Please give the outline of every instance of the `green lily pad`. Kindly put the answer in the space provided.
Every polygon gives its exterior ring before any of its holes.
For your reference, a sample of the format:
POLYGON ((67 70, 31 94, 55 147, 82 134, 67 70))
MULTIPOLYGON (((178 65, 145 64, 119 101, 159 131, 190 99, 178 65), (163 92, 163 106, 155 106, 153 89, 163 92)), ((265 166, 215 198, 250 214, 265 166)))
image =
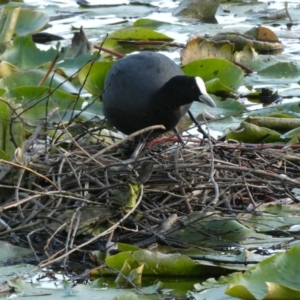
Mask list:
POLYGON ((85 100, 75 95, 56 89, 51 89, 47 87, 23 87, 25 86, 11 89, 7 92, 7 98, 14 98, 16 103, 22 104, 23 110, 22 117, 33 124, 36 124, 41 118, 45 118, 45 115, 50 111, 56 107, 61 111, 64 110, 70 110, 74 109, 81 110, 85 100))
POLYGON ((157 28, 163 25, 169 24, 171 23, 159 21, 151 19, 146 18, 142 18, 137 20, 133 23, 134 28, 135 27, 144 27, 153 28, 157 28))
POLYGON ((95 63, 90 63, 84 66, 80 71, 78 75, 79 80, 81 84, 84 84, 84 86, 91 94, 95 95, 99 95, 103 92, 104 88, 105 76, 106 78, 107 73, 113 64, 115 62, 93 62, 95 63))
POLYGON ((280 133, 265 127, 260 127, 256 125, 245 122, 240 123, 240 127, 226 135, 226 140, 231 139, 237 140, 246 143, 254 143, 258 142, 260 143, 264 142, 266 143, 279 142, 281 141, 280 137, 280 133))
POLYGON ((299 139, 300 137, 300 127, 296 128, 287 132, 280 137, 283 139, 291 139, 295 138, 299 139))
POLYGON ((7 49, 4 53, 0 55, 0 59, 8 62, 21 69, 25 70, 34 68, 42 65, 53 60, 58 53, 58 51, 52 48, 46 51, 43 51, 37 48, 35 44, 32 40, 31 36, 18 36, 14 39, 13 48, 7 49))
POLYGON ((208 92, 214 94, 218 92, 226 92, 231 93, 229 92, 234 92, 234 90, 223 84, 221 80, 218 78, 214 78, 216 79, 212 79, 206 82, 205 81, 206 88, 208 92))
MULTIPOLYGON (((13 73, 5 77, 0 80, 0 88, 12 89, 17 87, 32 86, 32 88, 37 87, 47 72, 43 70, 32 70, 30 71, 24 71, 16 73, 13 73)), ((43 86, 48 86, 54 88, 59 86, 60 89, 70 93, 77 93, 78 91, 71 82, 68 81, 63 77, 57 74, 54 76, 50 75, 45 82, 43 86)))
POLYGON ((40 31, 46 26, 49 21, 49 17, 44 13, 40 11, 29 9, 24 9, 22 8, 19 15, 15 30, 15 34, 23 36, 31 33, 35 33, 40 31))
POLYGON ((109 39, 126 40, 155 40, 172 41, 173 39, 164 34, 158 32, 148 28, 138 27, 128 27, 126 28, 122 28, 113 32, 113 33, 109 34, 108 37, 109 39))
POLYGON ((21 9, 20 7, 6 7, 1 11, 0 20, 0 43, 9 43, 14 33, 17 22, 21 9))
POLYGON ((233 277, 229 282, 229 286, 226 291, 226 294, 235 297, 245 299, 300 299, 299 278, 299 272, 300 270, 298 261, 300 253, 300 246, 299 244, 283 253, 279 253, 268 258, 248 270, 244 273, 235 273, 233 277))
POLYGON ((279 62, 266 68, 258 72, 258 75, 264 76, 270 78, 294 78, 300 76, 300 65, 295 62, 279 62))
POLYGON ((22 109, 12 101, 7 101, 1 100, 0 103, 0 148, 1 150, 0 157, 4 159, 9 159, 13 156, 17 147, 22 147, 24 139, 24 135, 23 120, 21 117, 16 117, 16 114, 20 115, 22 113, 22 109), (12 106, 14 109, 13 111, 12 106))
POLYGON ((218 78, 222 84, 226 86, 226 90, 231 89, 236 89, 242 85, 244 77, 244 74, 241 68, 238 67, 232 63, 224 59, 214 58, 208 58, 210 59, 197 60, 192 62, 188 64, 183 67, 183 71, 186 75, 193 76, 199 76, 206 82, 210 80, 218 78))

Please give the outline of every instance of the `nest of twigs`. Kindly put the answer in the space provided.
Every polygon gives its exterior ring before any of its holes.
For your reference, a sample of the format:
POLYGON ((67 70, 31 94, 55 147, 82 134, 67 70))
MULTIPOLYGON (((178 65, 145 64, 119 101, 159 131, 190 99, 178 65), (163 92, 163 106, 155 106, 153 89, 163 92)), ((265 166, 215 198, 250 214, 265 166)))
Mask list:
POLYGON ((217 142, 210 139, 202 140, 183 133, 184 145, 167 138, 158 141, 150 146, 144 146, 132 160, 131 156, 137 146, 136 142, 126 138, 112 142, 108 147, 100 144, 83 144, 74 139, 54 145, 49 145, 39 153, 36 146, 30 147, 27 154, 28 160, 21 162, 2 162, 2 167, 9 169, 2 181, 1 214, 1 238, 32 249, 35 261, 43 266, 68 257, 72 253, 95 249, 105 250, 107 241, 121 242, 146 247, 154 243, 164 243, 177 247, 187 246, 170 237, 175 232, 198 221, 200 217, 183 218, 196 211, 213 212, 233 217, 242 211, 252 213, 263 203, 286 199, 297 201, 292 192, 292 188, 299 188, 300 160, 298 150, 284 150, 281 145, 256 145, 246 145, 238 143, 217 142))

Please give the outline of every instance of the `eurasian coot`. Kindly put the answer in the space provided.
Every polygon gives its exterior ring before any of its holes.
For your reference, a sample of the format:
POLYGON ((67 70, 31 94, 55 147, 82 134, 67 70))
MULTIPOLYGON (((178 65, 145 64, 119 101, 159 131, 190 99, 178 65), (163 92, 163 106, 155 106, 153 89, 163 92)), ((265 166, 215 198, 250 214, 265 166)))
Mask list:
POLYGON ((105 82, 105 88, 102 95, 104 114, 110 123, 123 133, 130 134, 149 126, 158 125, 164 125, 167 131, 173 129, 188 110, 193 101, 199 101, 205 103, 211 107, 215 107, 215 103, 207 93, 203 80, 199 77, 192 77, 184 75, 180 67, 165 55, 153 52, 146 51, 138 54, 134 54, 126 56, 117 61, 111 68, 108 73, 105 82))

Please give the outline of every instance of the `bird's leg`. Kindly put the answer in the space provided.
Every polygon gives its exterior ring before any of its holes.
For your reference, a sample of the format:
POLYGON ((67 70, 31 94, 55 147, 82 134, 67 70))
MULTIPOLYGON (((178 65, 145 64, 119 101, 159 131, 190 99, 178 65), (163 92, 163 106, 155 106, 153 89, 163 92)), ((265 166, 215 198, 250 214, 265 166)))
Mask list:
POLYGON ((190 117, 194 124, 198 127, 198 131, 204 136, 202 137, 207 139, 209 138, 206 132, 204 131, 199 123, 193 115, 191 111, 189 109, 188 111, 189 117, 190 117))
POLYGON ((173 130, 176 135, 178 138, 179 142, 183 145, 185 144, 183 140, 181 135, 178 130, 176 126, 173 130))

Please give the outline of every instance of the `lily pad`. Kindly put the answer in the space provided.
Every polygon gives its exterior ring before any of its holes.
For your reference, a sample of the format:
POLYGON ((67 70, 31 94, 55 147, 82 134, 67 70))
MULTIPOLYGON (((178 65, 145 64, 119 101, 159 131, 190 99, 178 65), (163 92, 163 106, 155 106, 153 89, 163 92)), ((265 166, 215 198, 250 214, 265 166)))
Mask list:
POLYGON ((109 40, 110 39, 125 40, 157 40, 172 41, 173 39, 164 34, 158 32, 148 28, 138 27, 126 27, 128 28, 123 28, 116 31, 108 35, 109 40))
POLYGON ((280 138, 281 134, 275 131, 264 127, 260 127, 256 125, 245 122, 240 123, 240 127, 226 135, 226 140, 231 139, 237 140, 246 143, 258 143, 266 142, 264 143, 280 142, 281 140, 280 138))
POLYGON ((226 291, 227 295, 244 299, 296 299, 300 298, 299 279, 299 274, 300 270, 298 260, 300 253, 300 245, 297 245, 283 253, 279 253, 268 258, 248 270, 244 273, 235 273, 232 280, 229 281, 229 286, 226 291))
POLYGON ((236 89, 242 85, 244 77, 244 74, 241 68, 228 61, 224 59, 216 58, 212 58, 208 59, 194 61, 186 65, 182 69, 185 74, 191 76, 199 76, 206 82, 210 80, 218 78, 221 82, 221 83, 227 87, 226 89, 236 89))
POLYGON ((30 34, 35 33, 40 31, 47 25, 49 21, 49 17, 44 13, 40 11, 29 9, 24 9, 22 8, 19 15, 15 30, 15 34, 22 36, 32 33, 30 34))
POLYGON ((35 44, 32 40, 30 36, 18 36, 14 39, 13 48, 7 49, 4 53, 0 55, 0 59, 6 61, 19 68, 25 70, 31 69, 42 65, 53 60, 58 53, 58 51, 52 48, 46 51, 43 51, 37 48, 35 44))
POLYGON ((105 76, 106 78, 107 73, 111 67, 114 63, 115 62, 93 62, 95 63, 90 63, 84 66, 80 71, 78 75, 79 80, 81 84, 84 84, 84 86, 91 94, 95 95, 99 95, 103 92, 104 88, 105 76))

